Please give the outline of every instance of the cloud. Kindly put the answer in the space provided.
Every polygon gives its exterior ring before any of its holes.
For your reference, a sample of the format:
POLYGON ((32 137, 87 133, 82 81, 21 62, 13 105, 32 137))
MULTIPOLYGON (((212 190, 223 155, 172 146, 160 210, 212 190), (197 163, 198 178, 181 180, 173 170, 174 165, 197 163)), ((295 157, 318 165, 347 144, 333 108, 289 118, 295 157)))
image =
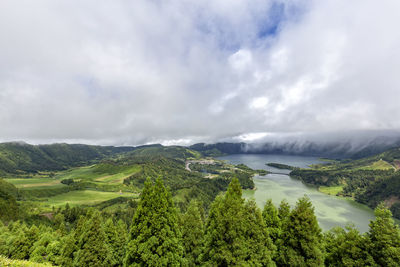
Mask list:
POLYGON ((399 105, 400 93, 397 71, 400 67, 400 34, 396 28, 400 21, 396 12, 400 6, 396 1, 347 1, 276 0, 130 1, 101 2, 90 0, 76 2, 43 0, 18 2, 7 0, 0 2, 0 140, 25 140, 31 142, 47 142, 60 141, 105 144, 140 144, 152 142, 181 143, 222 140, 242 136, 252 138, 281 133, 302 133, 362 130, 400 129, 399 105))

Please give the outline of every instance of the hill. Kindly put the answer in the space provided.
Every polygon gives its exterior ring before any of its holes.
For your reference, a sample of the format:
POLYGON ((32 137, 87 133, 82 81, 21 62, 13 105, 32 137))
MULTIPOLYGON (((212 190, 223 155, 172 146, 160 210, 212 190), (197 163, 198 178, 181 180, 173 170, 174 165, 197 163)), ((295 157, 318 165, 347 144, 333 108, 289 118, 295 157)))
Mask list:
POLYGON ((75 146, 69 145, 62 150, 58 144, 50 146, 53 152, 52 162, 57 163, 61 170, 59 170, 44 160, 51 157, 48 146, 46 154, 42 146, 36 146, 17 144, 13 144, 9 150, 13 152, 5 155, 11 155, 12 160, 18 155, 27 155, 34 159, 29 166, 35 166, 35 169, 21 168, 22 164, 18 165, 14 174, 8 171, 5 180, 0 180, 0 210, 9 215, 3 218, 8 219, 26 215, 19 212, 19 207, 25 203, 45 213, 49 212, 53 207, 58 208, 68 203, 72 206, 98 206, 104 209, 120 209, 122 214, 126 214, 125 208, 137 200, 147 178, 154 180, 160 177, 166 186, 170 188, 175 204, 184 210, 192 198, 201 201, 206 210, 217 194, 225 190, 233 177, 238 177, 243 189, 253 189, 254 185, 252 178, 257 171, 251 169, 246 166, 234 166, 218 160, 202 158, 202 154, 184 147, 174 146, 166 147, 159 145, 137 147, 127 152, 125 148, 95 147, 88 146, 79 149, 85 149, 87 155, 87 150, 95 151, 100 150, 100 152, 91 156, 69 157, 53 151, 63 151, 72 150, 71 154, 80 152, 74 151, 75 146), (66 168, 67 166, 80 163, 84 166, 66 168), (79 160, 90 158, 93 160, 83 161, 79 160), (43 155, 43 157, 33 157, 37 155, 43 155), (186 168, 189 161, 190 168, 186 168))
POLYGON ((321 192, 334 192, 336 195, 354 198, 358 202, 362 203, 374 208, 381 202, 384 202, 386 206, 390 208, 393 214, 396 218, 400 218, 400 148, 394 148, 375 155, 355 160, 348 159, 337 161, 332 161, 325 164, 314 165, 308 169, 294 169, 290 174, 291 177, 300 179, 307 184, 312 184, 321 187, 321 192))
POLYGON ((79 166, 107 157, 121 153, 128 152, 136 149, 132 147, 95 146, 78 144, 62 144, 40 145, 33 145, 17 142, 13 142, 9 143, 0 143, 0 176, 6 176, 20 174, 35 173, 39 171, 54 171, 63 170, 70 167, 79 166))
POLYGON ((220 156, 230 154, 276 154, 291 155, 312 156, 343 159, 345 158, 360 159, 384 152, 400 146, 400 139, 396 138, 382 137, 363 142, 354 143, 354 141, 326 141, 322 142, 310 141, 282 141, 278 142, 270 141, 259 143, 241 143, 224 142, 212 144, 198 143, 189 147, 190 149, 198 151, 207 156, 220 156))

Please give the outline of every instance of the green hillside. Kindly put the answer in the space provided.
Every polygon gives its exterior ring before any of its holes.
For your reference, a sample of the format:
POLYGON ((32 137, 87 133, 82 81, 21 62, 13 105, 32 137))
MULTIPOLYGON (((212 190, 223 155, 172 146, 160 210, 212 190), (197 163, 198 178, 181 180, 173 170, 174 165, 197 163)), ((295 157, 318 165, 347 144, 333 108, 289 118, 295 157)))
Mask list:
MULTIPOLYGON (((143 187, 145 180, 149 178, 153 180, 159 178, 163 180, 164 184, 170 188, 176 205, 183 209, 187 206, 191 199, 196 199, 202 202, 206 210, 217 194, 224 191, 233 177, 238 177, 244 189, 250 189, 254 187, 252 178, 256 172, 246 166, 234 166, 223 162, 207 159, 213 164, 209 165, 191 164, 192 170, 186 168, 186 160, 201 160, 201 154, 188 148, 175 146, 169 147, 155 145, 140 147, 128 152, 115 154, 125 149, 112 148, 104 152, 112 155, 107 157, 101 153, 102 158, 80 167, 74 167, 63 170, 49 170, 48 164, 40 165, 41 161, 35 159, 35 163, 40 170, 25 176, 20 175, 21 171, 14 175, 10 172, 5 179, 0 181, 2 185, 1 206, 6 210, 7 206, 16 206, 16 202, 36 204, 38 211, 47 212, 54 207, 59 207, 68 203, 72 206, 91 206, 100 204, 104 208, 115 205, 112 199, 118 199, 118 208, 126 207, 129 201, 135 201, 143 187)), ((21 151, 10 155, 40 155, 44 153, 40 147, 25 145, 15 145, 21 151)), ((54 159, 57 164, 63 164, 71 159, 78 159, 89 158, 90 153, 86 151, 86 156, 73 156, 69 158, 65 155, 54 159)), ((78 153, 72 149, 76 146, 67 145, 64 150, 73 151, 68 154, 78 153)), ((51 147, 53 155, 58 155, 54 151, 62 146, 51 147)), ((11 214, 17 217, 18 207, 11 214)), ((93 147, 87 147, 90 151, 93 147)))
POLYGON ((13 142, 11 143, 0 143, 0 176, 19 175, 24 175, 41 171, 53 171, 62 170, 70 167, 83 165, 100 159, 120 153, 131 151, 135 148, 131 147, 94 146, 89 145, 73 144, 32 145, 13 142))
POLYGON ((400 173, 399 169, 400 165, 400 148, 395 148, 376 155, 356 160, 350 160, 334 161, 323 164, 314 165, 307 169, 294 169, 290 174, 291 177, 300 179, 305 183, 319 186, 321 192, 354 198, 358 202, 362 203, 374 208, 381 202, 384 202, 386 206, 390 208, 393 214, 396 218, 400 218, 400 173))

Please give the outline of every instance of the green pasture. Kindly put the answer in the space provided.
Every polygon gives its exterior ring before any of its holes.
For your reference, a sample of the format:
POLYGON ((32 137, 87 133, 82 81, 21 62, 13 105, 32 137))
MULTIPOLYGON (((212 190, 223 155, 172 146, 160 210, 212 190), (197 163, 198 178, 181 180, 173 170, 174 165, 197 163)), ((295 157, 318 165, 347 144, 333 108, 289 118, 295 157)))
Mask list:
POLYGON ((120 194, 119 192, 107 192, 88 190, 82 190, 80 191, 71 191, 67 193, 57 195, 57 196, 47 198, 47 201, 43 202, 43 205, 49 207, 56 207, 63 206, 68 203, 70 206, 85 205, 92 205, 118 197, 126 197, 128 198, 137 197, 137 194, 129 193, 124 193, 120 194))
POLYGON ((11 179, 6 179, 6 181, 14 185, 18 188, 37 187, 41 187, 52 186, 61 185, 59 180, 52 178, 9 178, 11 179))
POLYGON ((100 176, 95 178, 96 181, 114 184, 118 184, 123 183, 123 180, 128 177, 134 174, 135 173, 140 171, 140 166, 136 165, 133 166, 116 174, 109 175, 105 175, 103 174, 100 176))
POLYGON ((90 181, 95 182, 101 184, 122 184, 124 179, 141 170, 139 165, 127 166, 120 168, 120 170, 113 170, 113 173, 108 173, 107 170, 97 169, 95 165, 76 168, 73 168, 65 171, 57 172, 53 178, 51 178, 47 175, 37 175, 32 178, 6 178, 6 181, 11 183, 19 188, 42 188, 59 187, 64 186, 61 182, 61 180, 68 179, 81 180, 86 181, 90 181))
POLYGON ((366 170, 389 170, 394 168, 394 166, 393 166, 387 162, 383 160, 379 160, 372 163, 373 164, 364 167, 360 167, 359 169, 366 170))
POLYGON ((343 186, 342 185, 340 186, 321 186, 317 189, 321 192, 329 195, 333 195, 336 196, 337 194, 343 190, 343 186))

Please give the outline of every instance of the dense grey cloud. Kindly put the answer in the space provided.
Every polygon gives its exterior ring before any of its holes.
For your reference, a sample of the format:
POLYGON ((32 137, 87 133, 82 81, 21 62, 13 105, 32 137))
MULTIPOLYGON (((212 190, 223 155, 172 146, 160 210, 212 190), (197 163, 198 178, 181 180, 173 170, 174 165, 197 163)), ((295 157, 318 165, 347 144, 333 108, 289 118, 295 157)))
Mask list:
POLYGON ((400 65, 399 1, 345 0, 314 1, 310 0, 282 0, 122 1, 53 1, 49 0, 27 1, 0 1, 0 140, 25 140, 31 142, 51 142, 60 141, 105 144, 141 144, 151 142, 178 143, 183 144, 201 141, 232 140, 259 140, 269 136, 302 134, 360 130, 395 130, 400 128, 400 84, 398 72, 400 65))

